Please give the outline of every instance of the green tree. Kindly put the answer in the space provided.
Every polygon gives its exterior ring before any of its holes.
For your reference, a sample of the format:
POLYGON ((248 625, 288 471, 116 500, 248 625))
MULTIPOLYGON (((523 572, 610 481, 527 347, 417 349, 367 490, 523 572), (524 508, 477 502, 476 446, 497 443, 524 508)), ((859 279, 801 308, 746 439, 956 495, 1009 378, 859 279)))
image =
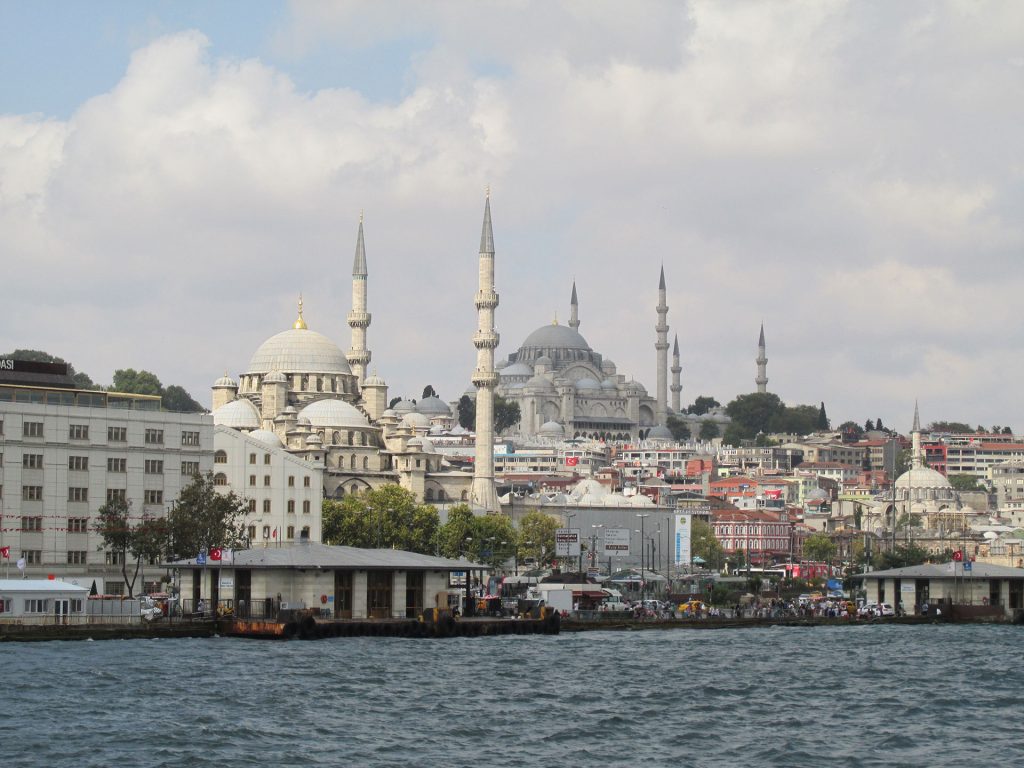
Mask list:
MULTIPOLYGON (((864 430, 855 421, 846 421, 840 425, 838 429, 844 442, 855 442, 861 439, 864 435, 864 430)), ((865 424, 865 429, 871 424, 870 420, 865 424)))
POLYGON ((818 413, 816 426, 818 430, 825 431, 830 430, 830 421, 827 416, 824 402, 822 400, 818 413))
POLYGON ((879 431, 883 431, 886 429, 883 425, 882 419, 880 417, 876 420, 875 429, 879 431))
POLYGON ((928 561, 929 555, 927 550, 914 543, 903 545, 897 545, 892 549, 878 553, 874 558, 874 564, 877 569, 882 570, 919 565, 928 561))
POLYGON ((460 426, 468 430, 475 430, 475 402, 469 395, 463 394, 458 402, 457 407, 458 421, 460 426))
POLYGON ((106 549, 121 562, 121 571, 130 598, 134 596, 134 587, 141 563, 138 557, 129 557, 133 549, 135 531, 131 519, 131 502, 117 496, 100 507, 94 524, 94 529, 103 542, 100 550, 106 549), (130 560, 134 560, 134 567, 130 577, 128 569, 130 560))
POLYGON ((167 517, 168 541, 168 555, 171 560, 192 558, 215 547, 238 548, 245 546, 245 518, 247 511, 247 503, 232 491, 226 494, 219 493, 213 484, 213 474, 208 472, 204 475, 196 475, 190 483, 182 489, 177 503, 173 505, 167 517))
POLYGON ((519 524, 519 535, 520 559, 533 559, 543 565, 549 564, 555 557, 555 531, 562 526, 558 519, 538 510, 534 510, 521 517, 519 524))
POLYGON ((719 427, 714 421, 707 419, 701 422, 699 437, 701 441, 708 441, 720 436, 721 432, 719 427))
POLYGON ((948 476, 948 480, 955 490, 964 492, 985 490, 979 486, 978 480, 975 476, 964 474, 953 474, 948 476))
POLYGON ((497 569, 511 559, 517 543, 517 534, 510 518, 506 515, 499 513, 490 513, 485 515, 474 517, 474 531, 473 542, 476 555, 476 561, 486 563, 491 567, 497 569))
POLYGON ((158 376, 146 370, 137 371, 131 368, 114 370, 113 383, 109 389, 112 391, 136 394, 163 395, 163 388, 158 376))
POLYGON ((960 422, 936 421, 928 425, 926 431, 933 432, 943 432, 963 434, 975 432, 975 429, 965 423, 960 422))
POLYGON ((911 451, 908 447, 897 452, 895 459, 894 478, 895 479, 909 470, 911 462, 911 451))
POLYGON ((188 413, 199 413, 205 411, 202 405, 192 398, 188 392, 182 387, 177 385, 170 385, 163 390, 161 404, 164 409, 170 411, 188 413))
POLYGON ((440 526, 437 538, 438 550, 443 557, 456 558, 474 553, 472 542, 475 533, 474 522, 474 516, 469 506, 465 504, 458 504, 449 508, 446 523, 440 526))
POLYGON ((726 412, 732 421, 727 434, 734 433, 736 437, 743 439, 752 439, 760 432, 767 432, 772 431, 770 426, 773 420, 782 412, 785 407, 780 398, 772 393, 752 393, 738 396, 726 406, 726 412))
POLYGON ((509 401, 499 395, 495 395, 494 400, 494 426, 495 432, 499 434, 518 423, 521 418, 521 414, 519 402, 509 401))
POLYGON ((836 547, 834 543, 828 536, 823 533, 815 533, 808 537, 803 543, 803 555, 806 559, 817 562, 827 562, 834 558, 836 551, 836 547))
POLYGON ((719 407, 720 403, 714 398, 709 396, 698 396, 693 403, 687 410, 688 413, 694 415, 704 415, 713 408, 719 407))
POLYGON ((422 399, 425 399, 429 397, 437 397, 437 394, 435 390, 432 385, 427 385, 423 390, 422 395, 422 399))
POLYGON ((702 558, 709 569, 720 570, 725 562, 724 551, 721 544, 715 536, 712 526, 702 519, 694 517, 692 521, 691 538, 691 551, 693 555, 702 558))
POLYGON ((690 428, 686 422, 674 415, 671 414, 667 416, 666 425, 672 434, 673 438, 678 441, 685 441, 691 439, 691 432, 690 428))
POLYGON ((770 422, 768 432, 776 432, 800 434, 808 434, 819 429, 820 418, 821 414, 820 410, 810 405, 799 405, 791 407, 784 406, 770 422))
POLYGON ((394 397, 389 401, 388 408, 390 409, 394 408, 395 404, 396 404, 401 401, 402 397, 394 397))
MULTIPOLYGON (((875 426, 871 419, 867 419, 864 426, 864 431, 866 432, 875 431, 875 426)), ((848 422, 851 423, 853 422, 848 422)))
POLYGON ((322 512, 322 537, 325 543, 364 548, 392 548, 432 555, 436 550, 439 521, 436 509, 431 505, 417 503, 413 494, 394 483, 360 494, 346 496, 342 501, 324 500, 322 512))

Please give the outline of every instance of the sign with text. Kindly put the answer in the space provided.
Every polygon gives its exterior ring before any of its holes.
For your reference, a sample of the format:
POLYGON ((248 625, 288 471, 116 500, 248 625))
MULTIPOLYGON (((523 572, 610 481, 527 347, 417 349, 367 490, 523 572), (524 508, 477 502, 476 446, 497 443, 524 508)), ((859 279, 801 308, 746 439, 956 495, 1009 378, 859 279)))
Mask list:
POLYGON ((556 555, 564 557, 578 557, 581 553, 580 529, 564 529, 557 529, 555 533, 556 555))
POLYGON ((692 563, 691 541, 692 535, 692 513, 687 513, 675 514, 674 560, 677 567, 690 567, 692 563))
POLYGON ((605 556, 620 556, 629 555, 630 551, 630 540, 631 534, 630 529, 626 528, 604 528, 603 552, 605 556))

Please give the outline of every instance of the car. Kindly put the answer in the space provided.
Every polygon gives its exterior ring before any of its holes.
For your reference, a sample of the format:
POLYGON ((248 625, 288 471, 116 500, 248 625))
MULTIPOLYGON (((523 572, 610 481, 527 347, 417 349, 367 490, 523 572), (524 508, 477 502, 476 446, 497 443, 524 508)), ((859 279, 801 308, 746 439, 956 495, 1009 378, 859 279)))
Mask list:
POLYGON ((891 617, 895 616, 895 611, 891 605, 884 603, 880 604, 876 603, 865 603, 858 611, 858 615, 862 617, 891 617))

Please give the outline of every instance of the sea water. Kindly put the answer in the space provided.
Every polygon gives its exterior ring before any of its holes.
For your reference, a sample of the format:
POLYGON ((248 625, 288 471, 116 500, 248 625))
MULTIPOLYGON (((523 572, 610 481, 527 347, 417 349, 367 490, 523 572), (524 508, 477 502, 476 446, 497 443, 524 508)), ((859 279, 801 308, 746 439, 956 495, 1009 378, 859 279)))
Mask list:
POLYGON ((867 626, 613 632, 427 640, 364 638, 271 642, 222 638, 0 644, 3 714, 0 718, 0 758, 5 766, 490 766, 841 766, 1024 765, 1021 693, 1024 683, 1020 654, 1024 627, 975 625, 867 626))

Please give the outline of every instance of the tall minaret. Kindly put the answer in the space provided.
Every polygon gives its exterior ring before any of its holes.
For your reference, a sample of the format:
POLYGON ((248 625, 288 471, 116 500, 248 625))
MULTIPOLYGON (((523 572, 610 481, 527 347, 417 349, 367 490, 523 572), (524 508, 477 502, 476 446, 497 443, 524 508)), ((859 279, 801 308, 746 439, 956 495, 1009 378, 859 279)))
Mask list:
POLYGON ((914 418, 911 432, 912 440, 912 445, 911 468, 916 469, 920 468, 924 465, 923 458, 918 402, 915 398, 915 405, 914 418))
POLYGON ((366 374, 366 370, 371 358, 371 353, 366 347, 366 332, 371 320, 371 315, 367 311, 367 280, 368 274, 365 254, 363 228, 363 216, 361 212, 352 275, 352 309, 347 319, 352 330, 351 337, 351 348, 345 355, 361 387, 366 374))
POLYGON ((472 382, 476 389, 475 432, 475 452, 474 473, 471 497, 472 506, 476 511, 500 512, 500 504, 495 487, 493 466, 494 434, 493 412, 494 408, 494 390, 500 378, 494 368, 494 351, 500 339, 494 327, 494 314, 500 300, 494 289, 494 248, 488 188, 486 198, 479 257, 479 289, 476 295, 475 304, 478 314, 478 329, 473 338, 477 353, 477 364, 472 376, 472 382))
POLYGON ((766 355, 766 349, 763 325, 762 322, 761 327, 758 345, 757 374, 755 381, 758 393, 766 393, 768 379, 766 371, 767 360, 766 355))
POLYGON ((679 413, 681 406, 681 402, 680 398, 682 387, 680 379, 681 369, 679 353, 678 336, 677 334, 674 339, 671 374, 672 372, 672 383, 671 387, 672 397, 672 408, 674 412, 679 413))
POLYGON ((659 290, 659 303, 656 309, 658 314, 656 350, 657 354, 657 385, 656 422, 658 426, 665 427, 667 422, 668 364, 668 354, 669 344, 667 338, 669 327, 667 323, 667 317, 668 307, 666 303, 666 290, 663 265, 660 272, 659 290))
POLYGON ((575 279, 573 282, 571 297, 571 308, 570 319, 568 325, 574 330, 578 329, 580 322, 578 318, 578 303, 575 279))

